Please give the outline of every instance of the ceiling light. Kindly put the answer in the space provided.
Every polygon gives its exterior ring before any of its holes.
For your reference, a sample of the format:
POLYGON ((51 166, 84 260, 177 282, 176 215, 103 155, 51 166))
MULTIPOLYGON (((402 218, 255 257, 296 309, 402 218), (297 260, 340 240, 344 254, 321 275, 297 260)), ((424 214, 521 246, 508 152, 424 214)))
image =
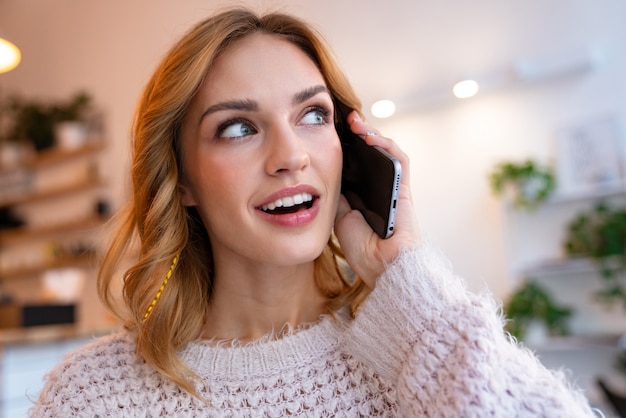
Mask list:
POLYGON ((386 118, 391 116, 395 113, 396 107, 393 101, 389 100, 380 100, 376 102, 371 106, 371 112, 374 117, 379 118, 386 118))
POLYGON ((0 73, 7 72, 15 68, 19 63, 21 59, 21 54, 19 49, 12 43, 0 37, 0 73))
POLYGON ((468 98, 476 95, 479 89, 479 84, 474 80, 465 80, 454 84, 453 91, 454 95, 458 98, 468 98))

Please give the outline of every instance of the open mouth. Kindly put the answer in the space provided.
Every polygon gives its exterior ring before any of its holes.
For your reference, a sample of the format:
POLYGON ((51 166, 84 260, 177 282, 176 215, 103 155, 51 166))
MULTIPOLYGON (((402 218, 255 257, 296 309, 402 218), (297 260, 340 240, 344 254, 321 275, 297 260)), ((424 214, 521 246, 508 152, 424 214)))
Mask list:
POLYGON ((275 201, 260 207, 261 210, 269 214, 280 215, 293 213, 311 208, 316 198, 312 195, 307 193, 300 193, 298 194, 278 199, 275 201))

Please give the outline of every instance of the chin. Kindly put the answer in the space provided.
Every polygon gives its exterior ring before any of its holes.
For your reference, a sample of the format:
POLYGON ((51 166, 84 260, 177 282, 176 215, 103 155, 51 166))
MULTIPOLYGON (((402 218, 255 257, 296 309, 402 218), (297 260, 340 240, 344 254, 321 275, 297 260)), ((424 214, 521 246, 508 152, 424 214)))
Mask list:
POLYGON ((296 243, 289 243, 281 248, 275 248, 273 258, 279 258, 279 264, 288 265, 306 264, 315 261, 323 252, 328 242, 329 236, 323 238, 308 239, 303 237, 298 239, 296 243))

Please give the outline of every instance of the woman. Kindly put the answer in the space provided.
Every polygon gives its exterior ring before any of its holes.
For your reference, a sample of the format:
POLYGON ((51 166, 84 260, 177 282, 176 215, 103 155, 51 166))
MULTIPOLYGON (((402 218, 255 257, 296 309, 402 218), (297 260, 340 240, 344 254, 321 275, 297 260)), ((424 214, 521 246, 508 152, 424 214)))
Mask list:
POLYGON ((134 120, 133 199, 103 263, 99 279, 101 296, 114 309, 110 290, 115 273, 134 238, 139 238, 139 259, 124 275, 125 331, 98 340, 72 354, 47 376, 47 383, 31 413, 36 416, 424 416, 451 417, 468 416, 592 416, 583 396, 567 387, 562 378, 544 369, 532 355, 516 346, 505 336, 495 303, 486 296, 469 295, 441 259, 420 240, 410 196, 408 159, 392 141, 383 137, 359 117, 360 103, 319 36, 308 26, 295 18, 275 13, 262 17, 237 8, 199 23, 172 48, 147 85, 134 120), (340 194, 342 152, 335 124, 342 124, 400 159, 403 171, 395 235, 382 241, 340 194), (344 277, 345 259, 358 278, 353 282, 344 277))

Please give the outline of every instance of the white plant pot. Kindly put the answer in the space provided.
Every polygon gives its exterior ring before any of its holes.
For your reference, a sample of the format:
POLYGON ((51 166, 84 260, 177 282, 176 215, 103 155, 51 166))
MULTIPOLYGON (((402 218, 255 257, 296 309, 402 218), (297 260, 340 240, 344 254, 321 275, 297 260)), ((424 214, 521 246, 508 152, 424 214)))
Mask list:
POLYGON ((87 128, 85 123, 77 121, 66 121, 55 124, 55 137, 57 145, 61 148, 69 150, 79 148, 84 145, 87 138, 87 128))
POLYGON ((546 343, 549 335, 548 330, 545 324, 537 320, 532 320, 529 324, 526 330, 526 333, 523 339, 529 346, 537 347, 541 346, 546 343))

